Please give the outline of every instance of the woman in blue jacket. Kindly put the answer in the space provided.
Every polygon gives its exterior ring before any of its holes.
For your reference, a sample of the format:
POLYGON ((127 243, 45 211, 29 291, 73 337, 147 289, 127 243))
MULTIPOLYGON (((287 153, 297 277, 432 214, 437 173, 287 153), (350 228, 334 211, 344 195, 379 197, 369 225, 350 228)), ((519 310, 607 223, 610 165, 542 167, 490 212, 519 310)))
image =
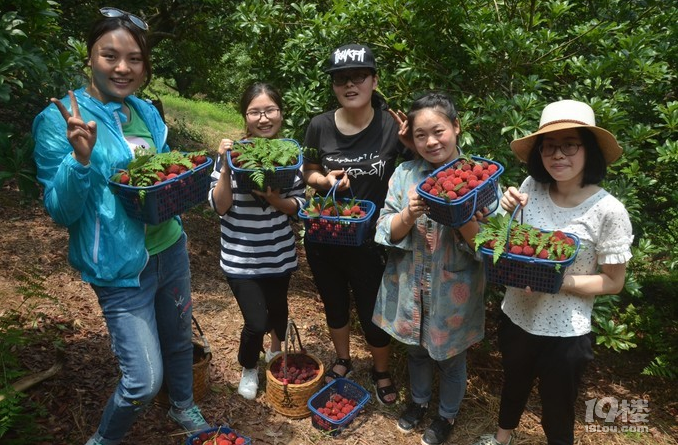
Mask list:
POLYGON ((146 39, 147 24, 138 17, 114 8, 101 8, 102 17, 92 26, 87 43, 91 82, 86 87, 70 92, 60 101, 53 98, 50 105, 38 115, 33 124, 38 179, 44 187, 44 205, 54 221, 67 227, 69 232, 69 261, 92 287, 96 294, 108 327, 113 350, 119 362, 121 378, 106 406, 98 428, 86 445, 108 445, 120 443, 141 411, 148 405, 166 381, 171 406, 168 415, 189 432, 209 427, 193 400, 193 353, 191 321, 192 307, 189 262, 184 231, 178 217, 156 225, 147 225, 128 217, 121 203, 108 187, 107 180, 117 169, 125 168, 139 147, 165 152, 170 150, 166 142, 167 128, 155 107, 133 95, 139 87, 148 83, 151 77, 150 52, 146 39))

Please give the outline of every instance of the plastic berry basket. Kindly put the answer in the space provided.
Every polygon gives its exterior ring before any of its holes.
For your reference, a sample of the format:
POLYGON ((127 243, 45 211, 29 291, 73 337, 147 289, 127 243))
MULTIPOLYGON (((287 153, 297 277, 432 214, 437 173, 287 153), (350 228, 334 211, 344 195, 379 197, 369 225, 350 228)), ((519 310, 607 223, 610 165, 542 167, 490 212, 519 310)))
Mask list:
POLYGON ((349 217, 322 215, 316 217, 312 217, 305 213, 303 208, 298 211, 298 217, 303 221, 305 229, 305 241, 344 246, 359 246, 364 243, 370 231, 370 225, 372 217, 376 209, 376 205, 372 202, 368 200, 353 200, 349 198, 344 198, 337 201, 336 196, 336 188, 337 182, 328 193, 331 198, 333 207, 338 208, 337 203, 348 203, 352 201, 355 205, 359 206, 364 215, 361 217, 349 217))
MULTIPOLYGON (((230 435, 232 432, 237 438, 241 438, 243 439, 237 442, 233 441, 239 445, 252 445, 252 440, 248 437, 240 434, 231 429, 227 426, 218 426, 196 432, 187 438, 185 444, 188 445, 202 445, 207 440, 221 434, 230 435)), ((218 444, 218 441, 213 442, 218 444)))
MULTIPOLYGON (((503 252, 495 264, 493 260, 493 250, 481 245, 480 249, 483 259, 485 275, 489 282, 502 285, 524 289, 529 286, 533 292, 557 293, 561 288, 566 270, 575 260, 580 248, 580 240, 575 234, 564 232, 565 235, 574 240, 575 251, 568 259, 561 261, 543 259, 513 254, 509 252, 503 252)), ((510 235, 510 224, 507 234, 507 240, 510 235)), ((514 218, 518 209, 513 214, 514 218)))
POLYGON ((370 398, 369 392, 364 388, 351 380, 344 378, 337 378, 325 386, 308 400, 308 406, 312 414, 312 425, 316 428, 325 432, 332 436, 336 436, 351 423, 364 407, 370 398), (340 420, 334 420, 318 411, 336 394, 356 402, 355 407, 340 420))
POLYGON ((198 166, 179 175, 173 179, 168 180, 156 185, 145 187, 137 187, 122 184, 109 180, 108 184, 113 193, 117 195, 127 214, 131 218, 149 224, 158 224, 178 215, 207 200, 211 182, 211 167, 214 161, 208 157, 206 161, 198 166))
MULTIPOLYGON (((249 193, 253 190, 265 190, 270 186, 272 190, 288 190, 292 188, 298 171, 302 165, 303 159, 302 150, 297 141, 293 139, 282 138, 281 140, 292 142, 297 146, 299 154, 298 153, 297 162, 293 165, 276 167, 272 170, 261 170, 264 176, 262 188, 252 179, 252 174, 256 172, 256 169, 247 169, 236 167, 233 163, 229 152, 226 158, 235 180, 237 188, 239 193, 249 193)), ((253 141, 245 140, 234 142, 234 146, 251 144, 253 141)))
MULTIPOLYGON (((441 224, 453 227, 459 227, 467 223, 477 211, 487 207, 491 214, 496 209, 500 200, 498 184, 498 180, 505 169, 501 164, 491 160, 480 157, 472 156, 472 160, 479 163, 486 162, 497 166, 497 170, 479 186, 471 190, 464 196, 451 201, 429 194, 422 189, 425 180, 418 184, 416 190, 429 207, 428 217, 441 224)), ((462 158, 457 158, 434 171, 429 177, 435 177, 438 172, 448 169, 462 158)))

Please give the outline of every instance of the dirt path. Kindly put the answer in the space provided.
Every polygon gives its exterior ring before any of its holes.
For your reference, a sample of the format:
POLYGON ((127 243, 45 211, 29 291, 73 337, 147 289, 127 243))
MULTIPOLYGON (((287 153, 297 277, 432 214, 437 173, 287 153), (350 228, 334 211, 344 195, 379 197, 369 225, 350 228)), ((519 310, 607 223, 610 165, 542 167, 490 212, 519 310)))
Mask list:
MULTIPOLYGON (((5 187, 0 193, 0 315, 14 308, 33 315, 34 324, 28 328, 31 335, 52 331, 59 336, 66 354, 65 366, 61 372, 28 391, 30 399, 45 405, 47 412, 37 420, 56 440, 44 444, 83 444, 94 430, 104 405, 117 380, 117 367, 109 346, 108 334, 93 292, 67 264, 67 231, 53 224, 40 205, 20 206, 18 193, 5 187), (31 291, 43 297, 27 297, 31 291)), ((312 427, 310 419, 292 420, 277 413, 266 403, 264 365, 260 366, 260 394, 255 401, 245 401, 236 392, 240 371, 236 357, 242 318, 218 265, 218 219, 208 208, 201 206, 183 217, 188 236, 193 278, 194 313, 211 345, 214 355, 209 367, 211 383, 206 398, 200 403, 207 418, 216 424, 229 423, 234 430, 253 438, 254 444, 347 444, 354 445, 419 443, 419 435, 404 436, 396 430, 394 422, 407 397, 405 360, 400 347, 394 347, 392 367, 401 391, 401 403, 394 408, 384 408, 372 399, 348 429, 334 439, 328 438, 312 427)), ((587 374, 585 388, 578 404, 577 444, 676 444, 678 435, 678 398, 675 386, 657 379, 639 376, 641 365, 633 353, 620 355, 597 349, 598 357, 587 374), (640 434, 590 433, 585 431, 585 399, 613 397, 619 400, 647 399, 651 410, 648 419, 649 432, 640 434)), ((471 349, 469 356, 469 386, 451 443, 469 445, 481 434, 492 431, 495 424, 502 369, 496 351, 494 330, 497 308, 488 306, 487 341, 471 349)), ((327 364, 331 361, 330 342, 319 301, 301 248, 299 252, 301 269, 293 276, 290 295, 290 313, 300 329, 304 346, 327 364)), ((181 444, 186 442, 181 433, 166 417, 164 408, 153 406, 138 420, 124 444, 181 444)), ((539 402, 532 398, 518 430, 516 444, 537 444, 545 442, 539 423, 539 402)), ((20 351, 25 368, 35 372, 49 368, 54 360, 54 348, 45 341, 20 351)), ((354 380, 369 389, 369 358, 360 335, 353 335, 354 380)))

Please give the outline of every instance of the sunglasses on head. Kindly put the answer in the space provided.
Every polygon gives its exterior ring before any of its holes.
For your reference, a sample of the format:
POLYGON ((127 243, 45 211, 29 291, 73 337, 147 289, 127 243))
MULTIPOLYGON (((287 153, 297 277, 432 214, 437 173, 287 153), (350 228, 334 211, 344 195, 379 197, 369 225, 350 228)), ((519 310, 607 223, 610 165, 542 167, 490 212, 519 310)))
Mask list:
POLYGON ((145 31, 149 30, 148 29, 148 24, 143 20, 139 17, 135 15, 119 9, 111 7, 104 7, 99 10, 102 15, 106 17, 112 18, 116 18, 121 17, 126 18, 139 28, 145 31))

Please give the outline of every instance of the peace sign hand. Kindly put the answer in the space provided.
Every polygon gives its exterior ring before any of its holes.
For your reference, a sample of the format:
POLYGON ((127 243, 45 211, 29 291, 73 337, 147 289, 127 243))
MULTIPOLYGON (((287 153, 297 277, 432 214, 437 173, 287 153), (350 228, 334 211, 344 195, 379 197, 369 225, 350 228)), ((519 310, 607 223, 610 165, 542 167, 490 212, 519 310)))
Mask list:
POLYGON ((68 92, 71 104, 72 116, 68 111, 64 105, 58 99, 52 98, 49 100, 56 105, 67 124, 66 136, 74 150, 73 154, 76 160, 83 165, 88 165, 93 148, 96 142, 97 134, 96 122, 92 121, 85 123, 81 117, 78 104, 73 91, 69 90, 68 92))
POLYGON ((402 144, 410 149, 415 150, 414 142, 411 136, 408 135, 409 132, 407 115, 400 110, 396 111, 389 109, 390 114, 396 122, 399 128, 398 136, 402 144))

